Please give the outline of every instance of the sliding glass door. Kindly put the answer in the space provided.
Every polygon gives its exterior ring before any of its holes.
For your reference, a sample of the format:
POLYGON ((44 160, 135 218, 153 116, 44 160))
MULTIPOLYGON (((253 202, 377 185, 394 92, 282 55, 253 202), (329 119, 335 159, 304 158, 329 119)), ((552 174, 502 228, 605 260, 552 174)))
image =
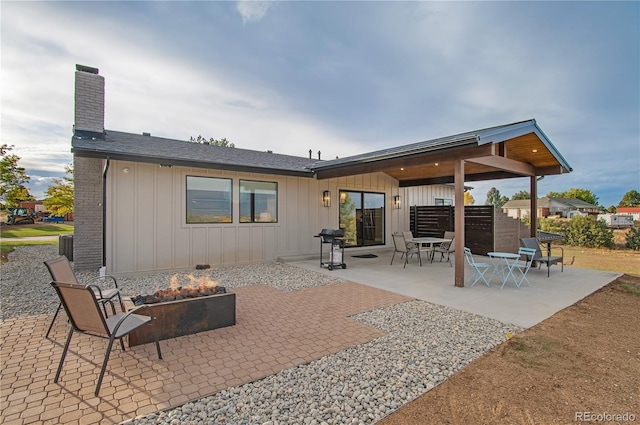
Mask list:
POLYGON ((339 227, 345 231, 345 246, 359 246, 384 245, 385 195, 380 193, 340 190, 339 197, 340 206, 339 211, 339 227))

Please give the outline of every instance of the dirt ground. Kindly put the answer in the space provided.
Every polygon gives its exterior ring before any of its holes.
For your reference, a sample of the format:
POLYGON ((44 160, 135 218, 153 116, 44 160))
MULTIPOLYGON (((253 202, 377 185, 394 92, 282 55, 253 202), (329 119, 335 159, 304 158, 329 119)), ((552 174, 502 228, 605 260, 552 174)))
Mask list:
POLYGON ((625 275, 588 297, 507 341, 432 390, 378 423, 384 425, 430 424, 571 424, 591 422, 602 423, 640 423, 640 277, 625 275))

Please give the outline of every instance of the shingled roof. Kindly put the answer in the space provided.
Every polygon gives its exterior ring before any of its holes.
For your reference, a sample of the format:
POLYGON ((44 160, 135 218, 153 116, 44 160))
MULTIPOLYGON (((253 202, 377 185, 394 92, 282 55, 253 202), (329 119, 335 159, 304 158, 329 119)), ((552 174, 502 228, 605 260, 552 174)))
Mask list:
POLYGON ((469 163, 465 168, 465 181, 473 181, 528 176, 554 175, 573 171, 570 166, 538 126, 535 120, 528 120, 416 143, 399 146, 368 153, 326 161, 261 151, 217 146, 157 137, 146 134, 134 134, 110 130, 100 133, 75 131, 72 141, 72 152, 79 156, 183 166, 305 177, 322 179, 368 173, 383 172, 398 180, 401 186, 406 186, 453 183, 454 161, 461 159, 469 163))
MULTIPOLYGON (((538 208, 549 208, 551 201, 555 201, 559 203, 563 204, 568 207, 575 208, 597 208, 597 206, 586 202, 579 199, 571 198, 543 197, 538 199, 536 204, 538 208)), ((503 205, 503 208, 510 209, 520 208, 521 209, 529 209, 531 205, 531 200, 510 200, 503 205)))
POLYGON ((238 148, 234 148, 203 144, 151 136, 147 134, 135 134, 116 131, 106 130, 103 139, 92 137, 76 132, 72 139, 72 152, 76 155, 84 157, 107 158, 118 160, 153 163, 157 164, 219 169, 250 172, 307 177, 312 178, 314 174, 310 168, 317 160, 301 157, 238 148))

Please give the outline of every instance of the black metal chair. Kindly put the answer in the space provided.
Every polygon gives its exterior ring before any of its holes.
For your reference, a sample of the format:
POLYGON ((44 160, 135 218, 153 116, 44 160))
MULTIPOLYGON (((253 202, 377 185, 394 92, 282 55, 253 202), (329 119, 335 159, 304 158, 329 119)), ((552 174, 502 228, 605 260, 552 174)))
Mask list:
MULTIPOLYGON (((123 352, 125 348, 122 338, 142 326, 147 325, 153 326, 155 320, 151 306, 146 305, 138 307, 126 313, 121 312, 109 317, 105 317, 93 290, 82 285, 57 282, 51 282, 58 295, 70 321, 71 325, 55 377, 54 382, 58 382, 73 333, 77 332, 110 340, 109 341, 94 394, 98 396, 112 347, 115 339, 119 339, 123 352), (147 309, 149 316, 135 313, 141 309, 147 309)), ((157 332, 153 329, 156 347, 159 359, 163 359, 158 339, 157 332)))
MULTIPOLYGON (((101 278, 97 278, 88 283, 83 285, 78 281, 68 260, 65 256, 61 256, 51 260, 44 261, 53 281, 63 282, 71 284, 75 284, 83 286, 89 286, 93 290, 98 302, 102 305, 106 317, 108 315, 105 304, 110 304, 113 314, 116 313, 113 299, 117 297, 119 301, 122 311, 125 311, 119 288, 115 278, 107 275, 104 279, 109 279, 113 282, 114 288, 104 288, 96 283, 102 283, 101 278)), ((48 338, 54 323, 62 307, 61 302, 58 306, 47 331, 45 337, 48 338)))
POLYGON ((562 247, 553 247, 549 246, 546 250, 548 255, 543 255, 539 240, 533 237, 528 238, 521 238, 520 243, 521 247, 533 249, 536 251, 533 261, 538 263, 540 269, 543 262, 547 265, 548 278, 550 275, 550 266, 553 264, 561 264, 561 270, 563 273, 564 265, 564 252, 562 247), (560 250, 561 255, 557 255, 553 256, 551 254, 552 249, 560 250))

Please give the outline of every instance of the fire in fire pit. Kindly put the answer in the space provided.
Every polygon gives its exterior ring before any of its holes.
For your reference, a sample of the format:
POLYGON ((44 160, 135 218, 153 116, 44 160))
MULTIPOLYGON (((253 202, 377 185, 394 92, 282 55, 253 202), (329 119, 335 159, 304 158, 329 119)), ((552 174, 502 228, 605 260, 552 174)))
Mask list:
POLYGON ((201 285, 197 287, 184 287, 172 288, 164 290, 159 290, 150 295, 139 295, 132 298, 134 305, 138 306, 144 304, 154 304, 158 303, 206 296, 226 293, 226 288, 222 286, 215 286, 201 285))

